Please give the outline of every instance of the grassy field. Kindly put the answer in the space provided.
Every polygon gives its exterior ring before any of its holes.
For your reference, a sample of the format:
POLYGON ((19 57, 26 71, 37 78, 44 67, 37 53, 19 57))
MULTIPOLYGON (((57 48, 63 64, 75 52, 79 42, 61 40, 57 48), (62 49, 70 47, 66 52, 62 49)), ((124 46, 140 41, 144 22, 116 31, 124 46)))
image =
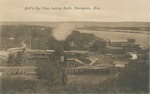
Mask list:
POLYGON ((58 84, 55 86, 49 86, 47 81, 38 80, 37 78, 37 80, 33 79, 34 80, 30 79, 21 79, 21 78, 19 79, 15 77, 11 78, 7 78, 3 80, 2 86, 3 90, 6 94, 13 93, 15 94, 17 92, 21 93, 21 94, 25 92, 26 93, 33 92, 42 94, 40 93, 70 93, 68 92, 73 93, 77 93, 81 92, 88 93, 86 92, 93 93, 100 92, 96 90, 99 90, 99 86, 98 88, 99 83, 105 80, 111 76, 105 75, 107 76, 103 75, 95 75, 89 74, 91 75, 85 74, 87 75, 68 75, 68 81, 67 85, 58 84))

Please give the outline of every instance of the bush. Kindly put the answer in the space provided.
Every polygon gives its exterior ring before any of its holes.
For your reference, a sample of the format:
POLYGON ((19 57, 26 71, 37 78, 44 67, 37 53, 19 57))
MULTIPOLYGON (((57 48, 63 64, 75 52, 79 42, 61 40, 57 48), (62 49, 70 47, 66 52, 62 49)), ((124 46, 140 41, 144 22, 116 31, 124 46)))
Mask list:
POLYGON ((65 85, 67 82, 67 75, 65 71, 65 69, 61 68, 62 67, 58 64, 60 63, 52 62, 45 63, 47 62, 43 63, 41 63, 37 64, 37 70, 36 68, 37 75, 39 79, 47 80, 49 84, 53 86, 57 84, 61 83, 65 85))
POLYGON ((35 86, 35 81, 31 80, 16 78, 3 78, 2 81, 2 94, 5 93, 3 94, 7 93, 10 94, 18 92, 35 92, 35 88, 36 84, 35 86))
POLYGON ((132 60, 134 61, 130 61, 125 67, 118 75, 119 76, 115 76, 108 79, 101 83, 99 83, 99 89, 105 92, 112 92, 121 93, 119 92, 128 93, 138 93, 142 92, 147 93, 149 92, 149 64, 147 63, 136 61, 138 60, 132 60))

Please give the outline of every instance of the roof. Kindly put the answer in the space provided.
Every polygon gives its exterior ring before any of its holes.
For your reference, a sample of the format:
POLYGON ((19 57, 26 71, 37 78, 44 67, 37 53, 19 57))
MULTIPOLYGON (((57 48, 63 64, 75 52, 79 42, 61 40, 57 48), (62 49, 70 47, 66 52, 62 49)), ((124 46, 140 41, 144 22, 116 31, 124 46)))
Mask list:
POLYGON ((54 52, 54 50, 27 50, 27 52, 54 52))
POLYGON ((117 47, 111 46, 107 46, 107 48, 112 49, 124 49, 121 47, 117 47))
POLYGON ((70 51, 66 51, 64 52, 73 53, 82 53, 80 54, 88 53, 88 51, 78 50, 72 50, 70 51))
POLYGON ((0 51, 0 56, 8 56, 9 52, 5 51, 0 51))
POLYGON ((18 47, 14 48, 9 48, 8 51, 12 51, 21 50, 25 47, 18 47))
POLYGON ((81 67, 69 68, 72 69, 107 69, 112 67, 102 66, 79 66, 81 67))
POLYGON ((120 67, 121 68, 125 67, 125 64, 116 64, 115 67, 120 67))
POLYGON ((128 64, 129 61, 124 61, 126 60, 122 61, 124 60, 114 60, 114 64, 117 65, 123 65, 128 64))
MULTIPOLYGON (((29 68, 33 69, 37 67, 34 66, 20 66, 22 67, 18 66, 14 66, 10 67, 4 66, 0 66, 0 69, 11 69, 15 68, 18 69, 29 68)), ((0 73, 1 73, 1 72, 0 71, 0 73)))
POLYGON ((128 40, 110 40, 110 42, 128 42, 128 40))

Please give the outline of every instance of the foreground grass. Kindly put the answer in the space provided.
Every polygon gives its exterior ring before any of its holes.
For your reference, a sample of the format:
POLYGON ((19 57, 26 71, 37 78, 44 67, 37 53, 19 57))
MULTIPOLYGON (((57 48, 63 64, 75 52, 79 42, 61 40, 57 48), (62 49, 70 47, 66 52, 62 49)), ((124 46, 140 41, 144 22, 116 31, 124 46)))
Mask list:
POLYGON ((99 83, 105 80, 111 76, 101 75, 93 75, 89 74, 91 75, 69 75, 68 78, 68 82, 65 86, 60 83, 53 86, 49 85, 47 81, 43 80, 34 79, 30 79, 16 78, 18 77, 12 78, 3 78, 2 81, 2 89, 4 94, 15 94, 16 92, 31 93, 29 92, 38 93, 98 93, 99 91, 99 83))
MULTIPOLYGON (((64 85, 61 83, 59 83, 54 86, 49 85, 47 81, 46 80, 30 79, 16 78, 18 77, 12 78, 6 78, 2 79, 2 94, 38 94, 42 94, 47 93, 45 94, 50 94, 54 93, 54 94, 58 93, 62 94, 63 93, 67 94, 78 93, 82 94, 85 93, 91 94, 95 93, 100 94, 98 93, 107 94, 118 94, 122 93, 131 94, 129 93, 136 94, 148 94, 146 90, 146 92, 141 89, 137 90, 130 88, 132 87, 123 86, 117 77, 118 76, 112 75, 95 75, 91 74, 89 75, 69 75, 68 78, 68 83, 65 85, 64 85)), ((125 80, 124 82, 126 83, 125 80)), ((122 81, 121 79, 120 81, 122 81)))

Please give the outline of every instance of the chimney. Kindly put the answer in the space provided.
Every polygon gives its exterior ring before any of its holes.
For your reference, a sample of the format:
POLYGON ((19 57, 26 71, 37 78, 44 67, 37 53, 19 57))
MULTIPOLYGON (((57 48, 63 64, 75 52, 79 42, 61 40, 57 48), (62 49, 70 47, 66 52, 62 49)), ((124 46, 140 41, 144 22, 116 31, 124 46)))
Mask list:
POLYGON ((54 51, 55 49, 54 55, 54 59, 53 57, 54 61, 64 62, 64 52, 63 45, 63 41, 58 41, 59 42, 56 42, 55 48, 54 51))

